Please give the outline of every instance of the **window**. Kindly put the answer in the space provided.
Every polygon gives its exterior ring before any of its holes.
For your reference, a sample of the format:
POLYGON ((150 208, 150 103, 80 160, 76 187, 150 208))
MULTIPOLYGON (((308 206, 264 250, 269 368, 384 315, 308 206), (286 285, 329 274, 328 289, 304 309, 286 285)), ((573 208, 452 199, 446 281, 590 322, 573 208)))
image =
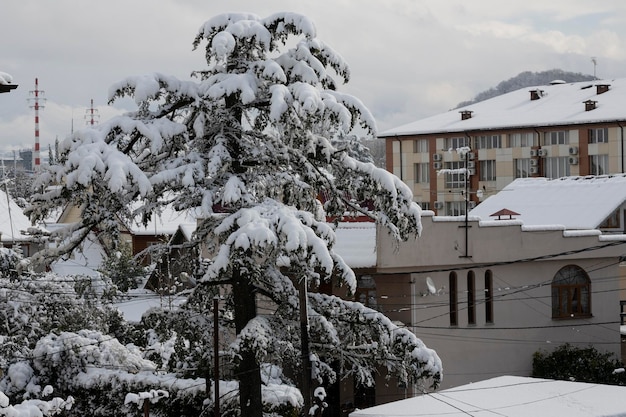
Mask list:
POLYGON ((552 318, 566 318, 587 317, 591 316, 590 284, 590 280, 586 272, 581 268, 575 265, 569 265, 560 269, 554 277, 552 283, 552 318))
POLYGON ((469 271, 467 277, 467 304, 468 324, 476 324, 475 303, 475 275, 473 271, 469 271))
POLYGON ((446 202, 445 205, 446 215, 451 216, 460 216, 465 215, 466 202, 464 201, 449 201, 451 202, 446 202))
POLYGON ((496 160, 483 160, 479 161, 480 171, 480 181, 496 181, 496 160))
POLYGON ((427 202, 418 202, 418 203, 423 210, 431 210, 431 207, 430 202, 426 201, 427 202))
POLYGON ((458 326, 458 303, 457 280, 457 276, 455 271, 449 273, 449 306, 450 326, 458 326))
POLYGON ((608 173, 608 155, 589 155, 589 164, 590 170, 589 175, 604 175, 608 173))
POLYGON ((364 275, 357 278, 357 288, 355 292, 355 300, 366 306, 375 310, 379 309, 377 302, 376 285, 375 281, 372 276, 368 275, 364 275))
POLYGON ((544 145, 552 145, 569 144, 569 131, 553 131, 551 132, 546 132, 544 138, 544 145))
POLYGON ((491 270, 487 270, 485 273, 485 321, 488 323, 493 323, 493 276, 491 270))
MULTIPOLYGON (((466 184, 466 176, 464 172, 460 172, 456 173, 445 173, 445 188, 465 188, 466 184)), ((465 168, 465 161, 455 161, 453 162, 445 162, 445 169, 456 170, 465 168)))
POLYGON ((415 182, 418 183, 429 183, 430 179, 430 164, 428 163, 416 163, 415 166, 415 182))
POLYGON ((509 134, 509 147, 513 148, 520 147, 530 147, 538 145, 537 137, 536 133, 532 132, 526 132, 524 133, 517 133, 509 134))
POLYGON ((527 178, 531 176, 531 158, 526 158, 524 159, 514 159, 515 174, 515 178, 527 178))
POLYGON ((608 143, 608 128, 597 128, 593 129, 589 129, 588 134, 588 143, 608 143))
POLYGON ((620 212, 619 210, 615 210, 607 217, 599 227, 601 229, 621 229, 620 212))
POLYGON ((445 148, 455 150, 462 147, 469 146, 469 141, 467 137, 452 137, 450 138, 446 138, 445 141, 445 148))
POLYGON ((414 153, 425 153, 429 152, 429 143, 428 139, 416 139, 418 140, 414 140, 414 153))
POLYGON ((568 157, 545 157, 544 176, 550 178, 555 179, 570 175, 570 165, 568 157))
POLYGON ((485 135, 476 137, 476 149, 494 149, 501 148, 501 135, 485 135))

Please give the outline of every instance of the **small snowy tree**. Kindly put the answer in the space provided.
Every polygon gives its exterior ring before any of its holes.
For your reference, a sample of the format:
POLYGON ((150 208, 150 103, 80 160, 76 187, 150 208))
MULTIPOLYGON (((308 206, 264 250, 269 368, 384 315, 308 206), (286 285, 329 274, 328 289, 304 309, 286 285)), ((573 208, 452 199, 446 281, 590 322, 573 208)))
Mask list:
MULTIPOLYGON (((30 214, 35 221, 60 205, 72 204, 82 209, 80 220, 63 232, 72 238, 54 251, 43 251, 34 258, 42 260, 73 249, 90 230, 98 230, 114 239, 119 235, 119 218, 134 219, 139 215, 147 220, 168 203, 181 210, 192 210, 203 219, 194 238, 213 254, 199 287, 225 287, 225 308, 232 311, 237 338, 230 347, 239 381, 241 416, 262 416, 261 363, 280 363, 285 355, 298 359, 300 354, 298 330, 299 285, 314 290, 321 282, 334 279, 352 292, 357 284, 353 272, 333 249, 335 242, 334 226, 325 217, 340 218, 347 212, 359 212, 375 220, 399 240, 417 235, 421 231, 420 212, 407 186, 386 171, 354 158, 348 147, 334 147, 332 140, 359 126, 373 133, 376 127, 372 115, 357 98, 337 91, 337 79, 347 83, 350 72, 340 55, 316 37, 315 25, 304 16, 282 12, 265 18, 237 13, 217 16, 201 26, 193 47, 206 43, 207 68, 194 73, 196 80, 184 81, 159 73, 129 78, 111 87, 111 101, 124 96, 134 97, 138 110, 75 133, 60 145, 60 161, 39 177, 36 189, 47 191, 34 195, 30 214), (264 294, 277 308, 272 316, 257 315, 257 297, 264 294), (139 199, 144 204, 133 214, 128 207, 139 199), (376 209, 372 210, 354 202, 366 201, 376 209)), ((308 300, 315 378, 337 379, 332 363, 339 363, 343 375, 355 374, 363 383, 370 383, 378 362, 406 383, 440 375, 442 365, 437 355, 406 329, 399 329, 380 313, 329 295, 310 293, 308 300)))

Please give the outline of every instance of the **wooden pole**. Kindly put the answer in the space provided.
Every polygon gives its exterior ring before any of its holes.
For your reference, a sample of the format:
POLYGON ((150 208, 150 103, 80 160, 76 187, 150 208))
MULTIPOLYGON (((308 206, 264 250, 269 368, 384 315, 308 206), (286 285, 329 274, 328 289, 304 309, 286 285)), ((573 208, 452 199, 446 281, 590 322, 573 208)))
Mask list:
POLYGON ((219 377, 220 379, 219 370, 219 329, 218 316, 219 300, 219 296, 215 296, 213 300, 214 320, 214 417, 220 417, 219 387, 219 377))

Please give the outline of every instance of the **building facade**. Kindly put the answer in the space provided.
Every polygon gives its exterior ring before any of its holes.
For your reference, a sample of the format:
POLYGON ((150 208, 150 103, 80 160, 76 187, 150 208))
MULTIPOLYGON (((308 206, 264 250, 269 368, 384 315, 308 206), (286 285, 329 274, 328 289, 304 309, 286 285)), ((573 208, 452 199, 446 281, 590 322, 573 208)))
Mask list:
POLYGON ((626 124, 626 79, 619 79, 565 84, 557 80, 550 85, 523 89, 383 132, 378 136, 386 141, 387 168, 411 187, 418 203, 425 209, 433 210, 439 215, 461 215, 517 178, 536 177, 556 178, 570 176, 602 175, 626 172, 624 128, 626 124), (468 154, 459 154, 456 150, 463 147, 471 148, 468 154))
POLYGON ((541 350, 548 351, 566 343, 579 347, 593 346, 602 352, 620 355, 620 296, 624 272, 621 260, 626 244, 626 235, 603 235, 598 230, 572 231, 557 225, 525 226, 520 219, 482 220, 472 216, 466 222, 460 217, 437 216, 426 210, 422 219, 423 237, 396 245, 383 230, 378 234, 377 269, 372 276, 379 309, 388 316, 404 323, 428 346, 436 351, 442 360, 444 369, 442 389, 504 375, 531 376, 533 353, 541 350))

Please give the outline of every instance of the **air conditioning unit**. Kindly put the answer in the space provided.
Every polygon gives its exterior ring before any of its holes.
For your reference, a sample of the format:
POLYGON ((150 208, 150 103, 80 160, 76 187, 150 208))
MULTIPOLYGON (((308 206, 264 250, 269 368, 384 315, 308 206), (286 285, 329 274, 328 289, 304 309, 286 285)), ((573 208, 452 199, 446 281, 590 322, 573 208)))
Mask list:
POLYGON ((531 149, 530 151, 530 155, 531 157, 535 157, 539 156, 537 154, 537 150, 535 149, 531 149))
POLYGON ((468 208, 471 209, 475 208, 476 206, 476 202, 474 201, 469 201, 468 204, 468 208))
POLYGON ((569 148, 569 154, 572 155, 577 155, 578 153, 578 147, 574 146, 570 147, 569 148))
POLYGON ((577 165, 578 163, 578 157, 572 156, 570 156, 569 159, 569 163, 573 165, 577 165))
POLYGON ((470 160, 474 160, 475 158, 475 153, 471 152, 467 153, 467 159, 470 160))
POLYGON ((530 173, 531 175, 535 175, 539 173, 539 168, 535 166, 531 167, 530 168, 530 173))
POLYGON ((444 202, 442 201, 435 201, 434 206, 434 208, 438 210, 443 209, 444 205, 444 202))
POLYGON ((475 175, 475 169, 468 169, 467 172, 468 170, 468 175, 471 176, 475 175))
POLYGON ((548 153, 547 149, 538 149, 537 151, 537 155, 541 157, 545 157, 549 154, 548 153))
POLYGON ((435 153, 437 154, 433 154, 432 158, 434 162, 435 161, 440 161, 442 160, 442 156, 443 155, 435 153))
POLYGON ((475 161, 468 161, 467 164, 467 168, 471 169, 475 168, 475 161))
POLYGON ((538 166, 538 162, 540 162, 536 159, 530 159, 530 166, 534 167, 538 166))
POLYGON ((434 169, 438 170, 442 168, 442 163, 440 162, 434 162, 433 165, 434 169))

